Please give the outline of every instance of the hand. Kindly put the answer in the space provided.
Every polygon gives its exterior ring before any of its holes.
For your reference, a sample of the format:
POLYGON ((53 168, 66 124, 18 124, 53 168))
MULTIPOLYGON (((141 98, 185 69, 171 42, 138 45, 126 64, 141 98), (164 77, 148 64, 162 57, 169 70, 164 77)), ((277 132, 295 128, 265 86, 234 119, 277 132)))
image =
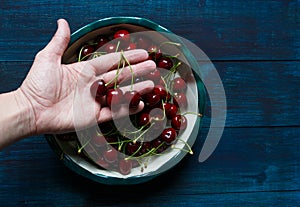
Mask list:
MULTIPOLYGON (((28 114, 32 114, 29 125, 32 134, 48 133, 53 132, 63 132, 72 130, 76 127, 82 128, 87 127, 95 122, 102 122, 111 119, 112 113, 108 107, 101 107, 101 104, 97 103, 90 93, 90 87, 92 83, 101 77, 106 83, 115 78, 116 68, 120 60, 121 54, 117 53, 108 54, 88 61, 80 62, 67 65, 61 64, 62 55, 67 47, 70 39, 70 30, 68 24, 65 20, 61 19, 58 22, 58 29, 54 36, 47 46, 37 54, 33 64, 26 78, 20 88, 16 91, 15 95, 18 105, 29 105, 28 110, 28 114), (77 114, 81 117, 75 116, 77 114)), ((143 50, 131 50, 123 53, 130 63, 135 74, 145 74, 155 69, 155 63, 149 60, 145 61, 149 54, 143 50)), ((142 93, 152 89, 153 83, 150 81, 135 86, 135 89, 142 93)), ((127 108, 121 107, 118 113, 121 116, 130 113, 135 113, 143 109, 143 103, 141 103, 138 108, 129 112, 127 108)), ((131 77, 128 66, 118 78, 118 82, 131 77)))

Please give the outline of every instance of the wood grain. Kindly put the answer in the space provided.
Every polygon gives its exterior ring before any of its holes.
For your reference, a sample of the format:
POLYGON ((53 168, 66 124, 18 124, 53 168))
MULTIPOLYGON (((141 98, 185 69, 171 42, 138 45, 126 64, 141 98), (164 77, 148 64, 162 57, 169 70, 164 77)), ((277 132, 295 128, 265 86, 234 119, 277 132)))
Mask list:
POLYGON ((116 16, 137 16, 149 19, 158 23, 179 35, 190 40, 199 46, 212 60, 299 60, 300 28, 300 3, 296 0, 290 0, 286 1, 280 0, 265 1, 261 0, 232 1, 228 0, 221 1, 198 1, 190 0, 184 1, 178 0, 136 1, 123 2, 119 1, 81 1, 64 1, 54 0, 50 2, 41 0, 19 1, 3 1, 0 8, 1 18, 0 27, 2 31, 0 35, 0 60, 32 60, 37 51, 44 47, 56 29, 56 19, 65 17, 69 22, 73 32, 86 24, 105 17, 116 16))
POLYGON ((297 193, 300 189, 299 164, 299 128, 295 127, 289 128, 284 127, 280 128, 226 128, 222 139, 213 155, 205 163, 198 163, 197 159, 207 130, 203 129, 193 148, 196 155, 185 157, 181 164, 164 174, 147 183, 133 186, 107 186, 90 181, 78 175, 64 166, 54 154, 43 137, 35 137, 24 140, 0 152, 0 201, 4 204, 50 205, 71 206, 88 206, 88 204, 96 203, 100 206, 139 206, 143 203, 150 206, 165 205, 177 202, 182 206, 189 204, 194 207, 198 202, 204 204, 219 204, 223 201, 225 206, 244 204, 249 206, 257 203, 263 205, 272 203, 272 197, 279 202, 298 202, 297 193), (261 198, 266 195, 266 199, 258 200, 254 198, 261 198))
MULTIPOLYGON (((224 62, 215 62, 214 64, 222 80, 226 95, 227 103, 227 114, 226 127, 241 127, 246 126, 250 127, 259 126, 300 126, 300 120, 298 118, 300 114, 300 94, 297 92, 300 91, 300 66, 299 62, 273 62, 253 62, 228 61, 224 62)), ((4 92, 16 89, 22 82, 31 66, 31 62, 0 62, 0 81, 2 85, 0 88, 0 92, 4 92)), ((209 127, 211 112, 210 103, 208 97, 207 98, 205 117, 203 124, 204 127, 209 127)), ((213 86, 208 86, 214 88, 215 82, 212 82, 213 86)), ((216 93, 214 90, 212 93, 216 93)))

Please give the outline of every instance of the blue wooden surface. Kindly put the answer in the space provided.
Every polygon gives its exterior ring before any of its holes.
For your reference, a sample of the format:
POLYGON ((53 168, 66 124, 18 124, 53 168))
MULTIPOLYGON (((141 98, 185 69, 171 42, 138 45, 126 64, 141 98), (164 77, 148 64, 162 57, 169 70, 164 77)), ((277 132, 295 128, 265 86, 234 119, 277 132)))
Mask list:
MULTIPOLYGON (((48 42, 56 27, 56 19, 63 17, 69 20, 72 32, 88 23, 104 17, 115 16, 138 16, 150 19, 197 44, 213 61, 222 79, 227 97, 228 109, 226 127, 220 143, 212 156, 205 163, 198 163, 197 158, 209 126, 209 116, 205 119, 201 133, 194 146, 195 156, 187 156, 178 167, 148 183, 129 187, 107 186, 92 182, 74 173, 63 165, 54 154, 42 136, 31 137, 7 148, 0 152, 0 206, 179 206, 300 206, 300 118, 300 2, 295 0, 275 0, 265 1, 261 0, 233 1, 202 0, 198 1, 189 0, 127 1, 61 1, 57 0, 49 1, 33 0, 27 1, 17 1, 2 1, 0 7, 0 93, 16 89, 25 77, 36 53, 48 42)), ((208 107, 205 115, 210 115, 208 107)))

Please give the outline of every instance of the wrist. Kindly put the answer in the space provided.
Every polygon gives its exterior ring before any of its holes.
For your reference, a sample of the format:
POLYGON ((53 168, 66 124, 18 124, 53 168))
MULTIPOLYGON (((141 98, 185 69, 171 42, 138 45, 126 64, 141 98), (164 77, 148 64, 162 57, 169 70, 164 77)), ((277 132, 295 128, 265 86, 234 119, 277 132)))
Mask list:
POLYGON ((35 115, 34 108, 31 101, 25 94, 21 88, 16 89, 18 90, 12 92, 14 97, 19 116, 18 119, 18 121, 22 127, 20 130, 20 134, 22 137, 36 134, 36 120, 35 115))

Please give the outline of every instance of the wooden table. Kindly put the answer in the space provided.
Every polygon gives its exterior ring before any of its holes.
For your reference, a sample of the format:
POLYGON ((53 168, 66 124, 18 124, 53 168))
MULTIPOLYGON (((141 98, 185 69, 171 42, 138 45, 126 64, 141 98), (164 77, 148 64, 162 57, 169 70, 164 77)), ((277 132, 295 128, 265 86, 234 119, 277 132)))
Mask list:
POLYGON ((161 24, 175 33, 195 43, 210 57, 219 73, 224 85, 227 98, 228 107, 226 125, 222 138, 216 150, 210 158, 203 163, 198 163, 197 158, 209 127, 209 110, 200 134, 194 146, 195 156, 188 156, 181 163, 166 174, 159 177, 148 183, 135 186, 107 186, 92 182, 76 174, 61 163, 51 149, 43 136, 30 137, 11 146, 0 152, 0 206, 116 206, 242 206, 300 206, 300 200, 300 92, 300 2, 296 0, 241 0, 196 0, 176 1, 168 0, 146 1, 130 0, 126 1, 92 1, 88 0, 68 1, 43 1, 39 0, 19 1, 4 1, 0 5, 0 91, 4 92, 16 89, 25 77, 32 63, 35 54, 47 44, 56 28, 56 19, 65 18, 69 21, 72 32, 89 23, 108 16, 140 16, 161 24))

